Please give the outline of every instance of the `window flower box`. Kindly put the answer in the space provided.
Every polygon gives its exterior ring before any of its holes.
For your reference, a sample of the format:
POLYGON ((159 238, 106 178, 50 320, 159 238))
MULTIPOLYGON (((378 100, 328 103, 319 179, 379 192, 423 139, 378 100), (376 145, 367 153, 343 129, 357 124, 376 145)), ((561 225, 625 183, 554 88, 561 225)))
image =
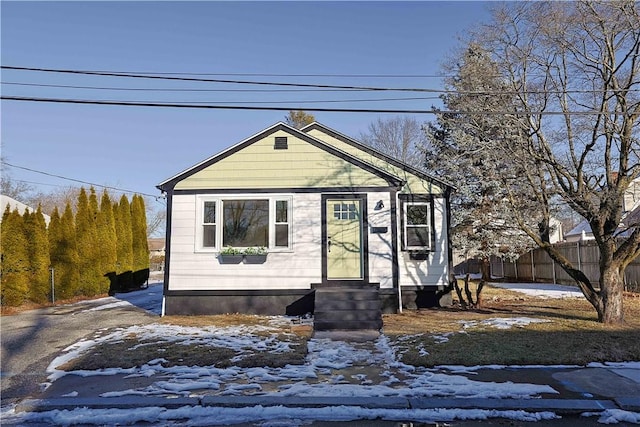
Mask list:
POLYGON ((247 264, 261 264, 266 262, 267 254, 267 250, 263 247, 249 247, 244 252, 244 262, 247 264))
POLYGON ((220 252, 219 257, 220 263, 225 264, 237 264, 241 263, 243 259, 243 255, 241 250, 234 248, 230 246, 227 246, 220 252))

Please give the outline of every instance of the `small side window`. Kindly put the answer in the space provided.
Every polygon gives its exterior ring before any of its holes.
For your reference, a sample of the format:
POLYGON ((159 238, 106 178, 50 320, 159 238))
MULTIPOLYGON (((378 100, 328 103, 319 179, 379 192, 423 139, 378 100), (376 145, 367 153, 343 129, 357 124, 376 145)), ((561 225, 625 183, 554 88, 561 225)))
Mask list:
POLYGON ((404 216, 403 244, 405 250, 431 250, 431 237, 430 204, 422 202, 408 202, 404 204, 404 216))
POLYGON ((289 247, 289 200, 276 200, 275 205, 275 247, 289 247))
POLYGON ((207 248, 214 248, 216 245, 216 201, 206 201, 203 203, 202 222, 202 247, 207 248))

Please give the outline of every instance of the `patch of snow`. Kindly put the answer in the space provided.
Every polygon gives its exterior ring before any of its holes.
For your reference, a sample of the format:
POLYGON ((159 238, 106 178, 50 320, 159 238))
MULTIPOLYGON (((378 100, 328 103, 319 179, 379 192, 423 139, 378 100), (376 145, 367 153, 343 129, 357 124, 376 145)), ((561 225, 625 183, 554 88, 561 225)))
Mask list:
POLYGON ((540 283, 513 283, 491 282, 490 285, 492 286, 519 292, 531 296, 542 298, 554 299, 557 298, 584 298, 584 296, 580 289, 574 286, 540 283))
POLYGON ((640 413, 627 411, 618 409, 607 409, 602 412, 592 413, 593 412, 583 413, 582 416, 599 416, 598 422, 604 424, 617 424, 620 422, 640 424, 640 413))
POLYGON ((553 412, 529 412, 521 410, 506 411, 475 409, 387 409, 347 406, 308 408, 273 406, 267 407, 259 406, 238 408, 220 407, 199 407, 185 406, 174 409, 168 409, 160 407, 146 407, 133 410, 116 409, 100 410, 84 408, 27 413, 3 412, 2 417, 8 422, 18 421, 36 423, 46 423, 50 425, 72 425, 80 422, 84 425, 128 425, 139 422, 163 424, 173 420, 189 420, 189 426, 231 425, 241 423, 254 423, 264 421, 269 423, 264 426, 293 425, 301 425, 305 422, 318 420, 329 421, 344 421, 380 419, 390 421, 411 421, 429 423, 438 421, 475 420, 487 420, 493 418, 501 418, 530 422, 560 418, 553 412))
POLYGON ((457 322, 463 325, 464 329, 472 328, 480 326, 486 326, 498 329, 509 329, 513 327, 523 327, 533 323, 543 323, 550 322, 550 320, 525 317, 514 317, 509 318, 492 318, 481 321, 469 321, 461 320, 457 322))

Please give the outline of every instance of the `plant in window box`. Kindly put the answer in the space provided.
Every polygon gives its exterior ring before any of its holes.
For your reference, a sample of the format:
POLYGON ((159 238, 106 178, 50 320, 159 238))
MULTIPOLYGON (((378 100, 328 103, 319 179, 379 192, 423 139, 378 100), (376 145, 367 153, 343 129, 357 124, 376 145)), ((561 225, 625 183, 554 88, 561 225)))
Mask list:
POLYGON ((226 264, 239 264, 243 258, 243 254, 241 250, 230 246, 226 246, 221 250, 219 254, 220 262, 226 264))
POLYGON ((263 247, 250 247, 244 250, 244 259, 245 263, 250 264, 260 264, 266 262, 267 254, 267 250, 263 247))

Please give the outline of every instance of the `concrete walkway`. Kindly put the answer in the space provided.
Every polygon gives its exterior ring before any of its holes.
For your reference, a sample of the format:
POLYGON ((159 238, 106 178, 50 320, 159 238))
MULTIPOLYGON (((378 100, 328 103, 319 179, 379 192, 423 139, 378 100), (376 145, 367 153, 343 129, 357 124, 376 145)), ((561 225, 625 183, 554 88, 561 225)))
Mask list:
POLYGON ((499 369, 482 368, 467 374, 475 381, 523 383, 549 385, 558 392, 531 399, 510 399, 414 397, 381 396, 377 397, 343 397, 325 396, 303 397, 279 396, 275 393, 266 395, 178 397, 144 396, 100 397, 103 393, 117 389, 135 388, 145 381, 153 382, 159 379, 147 378, 105 377, 93 376, 86 378, 75 375, 68 375, 55 382, 40 398, 23 400, 17 406, 16 411, 34 412, 85 407, 94 409, 155 407, 176 408, 187 406, 234 407, 263 406, 308 407, 355 406, 367 408, 408 409, 429 409, 440 408, 550 411, 562 415, 573 415, 585 412, 598 412, 608 409, 619 409, 635 412, 640 411, 640 369, 607 367, 506 367, 499 369), (64 397, 69 390, 81 390, 80 396, 64 397))

